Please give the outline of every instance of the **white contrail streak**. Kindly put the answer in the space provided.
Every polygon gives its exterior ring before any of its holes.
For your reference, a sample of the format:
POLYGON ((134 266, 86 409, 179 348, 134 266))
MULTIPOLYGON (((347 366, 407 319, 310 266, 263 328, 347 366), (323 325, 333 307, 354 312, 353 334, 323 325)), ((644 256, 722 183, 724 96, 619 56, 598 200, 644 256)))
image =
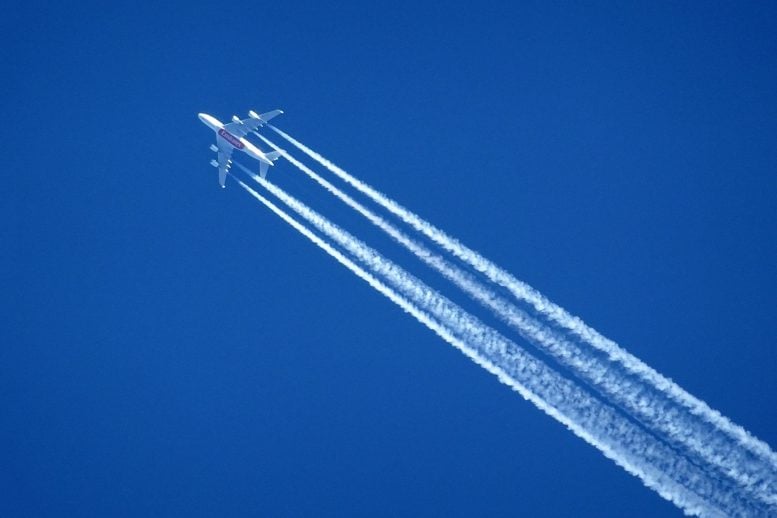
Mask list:
MULTIPOLYGON (((731 460, 717 459, 722 462, 736 465, 723 468, 728 472, 753 465, 754 472, 762 473, 749 480, 750 489, 760 494, 762 498, 773 503, 777 501, 776 481, 777 473, 777 456, 770 447, 687 391, 584 323, 580 318, 571 315, 562 308, 550 301, 533 288, 428 222, 378 191, 348 173, 330 161, 274 126, 268 125, 275 132, 340 178, 452 254, 486 276, 492 282, 506 288, 519 300, 530 304, 535 311, 559 327, 572 333, 574 337, 605 353, 609 359, 625 368, 627 372, 653 387, 682 407, 693 417, 714 427, 732 443, 749 454, 741 455, 735 451, 731 460)), ((748 473, 739 473, 740 478, 749 478, 748 473)))
MULTIPOLYGON (((564 424, 577 435, 596 447, 647 485, 688 512, 701 515, 744 514, 763 511, 759 505, 742 498, 727 482, 713 478, 646 432, 588 394, 575 384, 559 375, 515 345, 409 274, 272 184, 256 176, 255 180, 311 223, 315 228, 343 247, 371 270, 384 278, 412 302, 415 312, 403 305, 404 309, 520 393, 541 409, 564 424)), ((241 182, 242 186, 263 203, 269 203, 241 182)), ((385 288, 380 292, 388 296, 385 288)))
POLYGON ((777 497, 772 486, 774 479, 766 468, 751 461, 747 453, 718 435, 720 431, 709 423, 699 419, 680 408, 663 393, 618 372, 611 363, 579 347, 548 327, 543 325, 520 309, 480 283, 473 276, 452 264, 414 240, 343 192, 260 134, 254 133, 266 144, 282 153, 287 160, 347 205, 355 210, 483 305, 491 310, 501 319, 516 329, 523 337, 554 358, 606 397, 638 419, 646 426, 665 436, 671 443, 686 449, 737 482, 744 489, 763 501, 772 504, 777 504, 777 497))

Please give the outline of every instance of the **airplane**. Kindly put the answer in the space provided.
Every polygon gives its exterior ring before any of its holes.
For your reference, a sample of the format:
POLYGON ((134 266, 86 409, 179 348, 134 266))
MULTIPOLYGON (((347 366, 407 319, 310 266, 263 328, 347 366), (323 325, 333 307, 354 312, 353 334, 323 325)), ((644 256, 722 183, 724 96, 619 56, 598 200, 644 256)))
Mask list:
POLYGON ((216 132, 216 144, 209 146, 211 150, 218 153, 218 160, 211 160, 210 164, 219 170, 219 183, 224 189, 226 176, 232 164, 231 156, 234 149, 240 150, 260 162, 260 177, 265 178, 269 166, 282 155, 280 151, 276 151, 265 153, 260 150, 253 144, 244 138, 249 133, 264 125, 271 119, 283 113, 281 109, 261 114, 257 114, 251 110, 247 119, 240 119, 236 116, 232 116, 232 122, 224 124, 212 116, 205 113, 198 113, 199 119, 207 126, 216 132))

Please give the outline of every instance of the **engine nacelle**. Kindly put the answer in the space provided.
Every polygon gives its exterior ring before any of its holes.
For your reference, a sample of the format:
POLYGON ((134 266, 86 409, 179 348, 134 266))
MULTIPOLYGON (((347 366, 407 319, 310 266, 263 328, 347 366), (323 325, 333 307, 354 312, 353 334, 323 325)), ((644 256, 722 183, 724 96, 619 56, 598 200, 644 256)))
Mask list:
POLYGON ((214 152, 218 152, 219 149, 218 148, 215 144, 211 144, 210 146, 210 150, 214 152))
POLYGON ((214 168, 218 168, 219 166, 218 162, 215 159, 210 161, 210 166, 211 164, 214 168))
POLYGON ((252 110, 251 109, 248 113, 250 118, 256 119, 260 119, 261 121, 261 118, 257 113, 252 110))
POLYGON ((235 122, 241 122, 241 119, 239 118, 235 115, 232 116, 232 121, 235 122))

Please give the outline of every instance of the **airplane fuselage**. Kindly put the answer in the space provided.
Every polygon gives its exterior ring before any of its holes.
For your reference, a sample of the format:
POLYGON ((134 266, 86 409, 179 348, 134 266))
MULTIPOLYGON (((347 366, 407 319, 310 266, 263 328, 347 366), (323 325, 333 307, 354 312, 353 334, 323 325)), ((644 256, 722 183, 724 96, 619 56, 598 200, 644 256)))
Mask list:
POLYGON ((239 138, 227 131, 222 123, 214 117, 201 112, 198 116, 202 122, 216 132, 219 139, 224 141, 232 147, 245 153, 255 159, 272 166, 272 161, 266 158, 264 154, 250 142, 244 138, 239 138))

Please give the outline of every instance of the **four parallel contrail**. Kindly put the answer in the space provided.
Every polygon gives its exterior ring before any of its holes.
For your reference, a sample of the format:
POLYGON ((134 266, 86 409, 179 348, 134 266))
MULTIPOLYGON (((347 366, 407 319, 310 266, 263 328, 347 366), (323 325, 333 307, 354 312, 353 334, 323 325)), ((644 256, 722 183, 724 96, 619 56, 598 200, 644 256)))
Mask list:
MULTIPOLYGON (((347 250, 371 271, 381 276, 401 294, 448 329, 448 336, 440 335, 457 347, 475 351, 473 358, 544 411, 568 426, 572 431, 602 451, 649 486, 690 513, 708 515, 760 514, 764 512, 764 506, 743 498, 729 482, 713 477, 637 426, 591 396, 574 383, 558 374, 514 344, 412 276, 274 185, 255 177, 258 182, 303 217, 319 231, 347 250)), ((244 188, 266 204, 255 192, 241 183, 244 188)), ((430 325, 415 314, 424 324, 430 325)))
POLYGON ((551 328, 543 324, 478 281, 475 277, 419 243, 333 185, 262 135, 254 133, 264 142, 277 151, 305 174, 378 227, 481 304, 494 312, 498 317, 518 331, 521 336, 554 358, 597 391, 677 447, 684 449, 723 474, 733 479, 755 497, 769 503, 775 503, 775 495, 766 484, 772 480, 768 468, 754 463, 743 463, 742 459, 747 459, 747 452, 733 444, 712 425, 688 415, 682 408, 678 408, 659 391, 652 390, 639 380, 629 379, 613 367, 612 363, 595 355, 589 348, 581 348, 551 328))
MULTIPOLYGON (((647 426, 666 437, 670 443, 700 457, 714 469, 733 479, 756 498, 773 505, 777 502, 777 496, 774 490, 775 474, 768 462, 758 458, 711 423, 690 413, 661 391, 639 379, 615 370, 612 362, 599 357, 586 348, 581 349, 574 341, 570 341, 551 327, 543 325, 516 306, 481 284, 469 273, 455 266, 412 239, 332 185, 286 152, 282 154, 295 166, 404 246, 518 331, 526 339, 567 367, 576 375, 588 383, 601 394, 620 406, 647 426)), ((275 149, 280 149, 269 140, 259 135, 264 142, 275 149)))
MULTIPOLYGON (((355 178, 325 158, 277 128, 269 126, 278 134, 309 156, 448 251, 485 275, 490 280, 509 289, 521 301, 528 302, 538 315, 553 325, 536 330, 537 322, 530 319, 528 327, 525 313, 482 287, 465 272, 452 270, 439 261, 439 257, 408 239, 380 218, 375 216, 348 197, 339 195, 336 189, 287 153, 285 155, 293 164, 382 229, 507 322, 519 329, 523 336, 558 360, 641 421, 665 434, 672 443, 701 456, 763 502, 777 506, 777 457, 768 446, 633 356, 545 298, 535 290, 379 192, 355 178), (606 365, 574 344, 581 343, 608 354, 606 365), (568 341, 558 334, 566 334, 568 341), (617 365, 622 372, 614 371, 617 365)), ((278 149, 274 144, 260 136, 269 145, 278 149)))

